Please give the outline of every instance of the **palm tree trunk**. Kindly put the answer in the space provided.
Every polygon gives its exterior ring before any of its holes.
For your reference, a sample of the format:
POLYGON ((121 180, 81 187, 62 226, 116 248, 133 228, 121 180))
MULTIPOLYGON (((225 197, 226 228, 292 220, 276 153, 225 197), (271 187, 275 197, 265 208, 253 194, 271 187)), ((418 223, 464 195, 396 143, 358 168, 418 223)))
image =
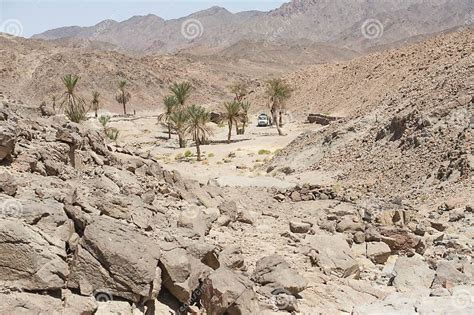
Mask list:
POLYGON ((171 139, 171 125, 172 124, 168 123, 168 139, 171 139))
POLYGON ((237 121, 235 125, 236 131, 236 135, 239 135, 239 129, 237 121))
POLYGON ((125 96, 126 95, 122 94, 123 100, 122 104, 123 102, 123 109, 125 117, 127 115, 126 108, 125 96))
POLYGON ((283 112, 279 111, 279 123, 280 127, 283 125, 282 120, 282 113, 283 112))
POLYGON ((283 134, 283 133, 280 126, 278 119, 278 115, 277 115, 276 111, 272 111, 272 117, 274 118, 272 118, 274 122, 277 129, 279 135, 282 136, 283 134))
POLYGON ((232 124, 230 121, 229 121, 228 126, 229 130, 228 132, 228 136, 227 143, 230 143, 231 141, 232 124))
POLYGON ((200 142, 199 132, 197 131, 196 130, 195 136, 196 140, 195 140, 197 152, 197 160, 200 161, 201 161, 201 157, 200 142))
POLYGON ((96 109, 95 111, 95 118, 99 117, 98 116, 98 113, 96 109))

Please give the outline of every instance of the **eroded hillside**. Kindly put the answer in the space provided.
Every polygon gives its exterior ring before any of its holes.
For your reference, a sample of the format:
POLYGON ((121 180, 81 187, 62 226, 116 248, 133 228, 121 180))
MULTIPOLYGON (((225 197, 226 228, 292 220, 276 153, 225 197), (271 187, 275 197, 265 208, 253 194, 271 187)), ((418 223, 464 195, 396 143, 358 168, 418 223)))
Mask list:
POLYGON ((335 181, 356 191, 380 196, 414 200, 421 202, 445 195, 472 198, 473 130, 474 34, 471 29, 440 36, 412 46, 368 56, 337 65, 325 65, 298 72, 288 78, 295 88, 294 97, 288 102, 290 110, 300 114, 313 112, 330 113, 345 117, 330 125, 302 135, 270 162, 271 169, 290 166, 300 174, 310 171, 332 174, 335 181))

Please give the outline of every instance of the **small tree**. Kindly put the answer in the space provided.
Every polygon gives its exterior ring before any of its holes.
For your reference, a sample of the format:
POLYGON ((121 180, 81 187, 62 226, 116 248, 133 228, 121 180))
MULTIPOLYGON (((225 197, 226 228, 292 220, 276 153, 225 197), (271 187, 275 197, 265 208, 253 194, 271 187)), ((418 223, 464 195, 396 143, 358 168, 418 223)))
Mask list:
POLYGON ((188 119, 186 128, 186 132, 192 134, 195 141, 197 153, 197 160, 201 162, 201 154, 200 145, 202 144, 202 140, 209 137, 212 133, 211 128, 207 125, 210 121, 210 113, 206 111, 202 106, 193 105, 188 108, 188 119))
POLYGON ((165 112, 159 115, 159 120, 167 127, 168 131, 168 139, 171 139, 171 133, 172 125, 170 119, 171 114, 175 111, 176 107, 178 104, 178 102, 175 96, 166 96, 163 101, 164 103, 165 108, 165 112))
POLYGON ((179 145, 180 148, 184 148, 186 146, 186 142, 185 138, 186 134, 186 127, 188 122, 189 116, 188 112, 183 109, 179 109, 171 113, 169 120, 171 124, 173 130, 177 133, 178 137, 179 145))
POLYGON ((170 88, 170 90, 175 97, 179 105, 184 106, 186 101, 189 97, 192 90, 192 87, 188 82, 178 83, 175 82, 170 88))
POLYGON ((228 137, 227 142, 229 143, 231 142, 231 138, 232 128, 234 124, 237 126, 240 118, 240 112, 241 108, 239 103, 234 101, 224 103, 224 107, 225 111, 221 117, 221 121, 223 122, 227 122, 228 126, 228 137))
POLYGON ((108 115, 101 115, 98 119, 98 120, 103 127, 104 132, 105 134, 110 140, 117 141, 117 140, 119 136, 119 131, 115 128, 107 126, 110 121, 111 117, 108 115))
POLYGON ((245 134, 245 128, 249 121, 248 113, 251 106, 250 102, 246 101, 240 103, 241 111, 242 130, 242 134, 245 134))
POLYGON ((98 110, 99 110, 101 105, 100 102, 100 93, 97 91, 93 91, 92 94, 92 100, 91 102, 92 106, 92 110, 93 110, 95 114, 95 118, 99 117, 98 116, 98 110))
POLYGON ((241 81, 234 84, 229 87, 230 91, 234 94, 234 101, 238 102, 242 102, 245 97, 248 93, 248 84, 245 82, 241 81))
POLYGON ((118 90, 115 97, 116 101, 123 106, 123 109, 124 115, 127 115, 127 110, 126 106, 129 102, 131 99, 131 94, 127 91, 126 90, 127 81, 123 80, 120 80, 118 84, 118 90))
POLYGON ((83 99, 76 94, 76 87, 79 77, 76 75, 67 74, 62 79, 63 83, 66 89, 62 97, 61 107, 65 108, 65 116, 73 122, 79 123, 83 121, 87 118, 86 114, 85 103, 83 99))
POLYGON ((291 88, 281 79, 273 79, 267 82, 267 86, 266 93, 269 99, 269 104, 273 122, 274 122, 277 128, 279 135, 283 135, 281 128, 281 120, 278 116, 279 114, 281 118, 281 113, 284 109, 286 100, 291 96, 291 88))
POLYGON ((101 115, 98 120, 103 127, 105 131, 106 128, 107 130, 107 126, 111 118, 109 115, 101 115))

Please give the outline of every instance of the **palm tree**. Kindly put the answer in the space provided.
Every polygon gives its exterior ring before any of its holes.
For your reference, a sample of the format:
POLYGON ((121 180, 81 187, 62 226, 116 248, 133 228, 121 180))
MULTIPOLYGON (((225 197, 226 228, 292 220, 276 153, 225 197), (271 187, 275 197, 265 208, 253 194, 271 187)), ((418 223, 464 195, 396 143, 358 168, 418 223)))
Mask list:
POLYGON ((178 104, 178 102, 175 96, 166 96, 163 100, 165 108, 165 112, 159 115, 159 120, 160 120, 165 124, 168 129, 168 139, 171 139, 171 133, 172 125, 170 119, 171 114, 175 111, 175 109, 178 104))
POLYGON ((68 74, 63 77, 62 80, 66 90, 62 96, 61 107, 64 107, 66 116, 73 122, 79 123, 86 120, 86 114, 85 103, 83 99, 76 94, 76 86, 79 79, 77 75, 68 74))
POLYGON ((251 106, 250 102, 246 101, 240 103, 241 111, 242 129, 242 134, 245 134, 246 123, 247 124, 249 120, 248 116, 248 112, 251 106))
POLYGON ((277 115, 281 113, 285 105, 285 101, 291 96, 291 88, 281 79, 273 79, 267 82, 267 88, 266 93, 269 98, 270 106, 270 110, 272 115, 272 119, 276 126, 278 131, 279 135, 283 135, 281 128, 281 122, 277 115))
POLYGON ((100 93, 97 91, 93 91, 92 94, 92 99, 91 103, 92 105, 92 109, 93 109, 95 114, 95 118, 99 117, 98 116, 98 111, 100 108, 100 93))
POLYGON ((186 132, 192 134, 195 141, 197 153, 197 160, 201 162, 201 152, 200 147, 202 139, 208 138, 212 133, 211 129, 207 125, 210 121, 210 113, 205 110, 202 106, 193 105, 188 108, 188 120, 186 128, 186 132))
POLYGON ((227 142, 229 143, 231 142, 231 138, 232 126, 235 124, 237 127, 240 117, 240 105, 239 103, 235 101, 231 101, 231 102, 224 103, 224 107, 225 111, 221 117, 221 121, 226 122, 227 122, 228 126, 228 137, 227 142))
POLYGON ((186 128, 189 117, 189 116, 188 112, 182 109, 178 109, 180 110, 173 111, 170 116, 169 119, 172 129, 177 133, 179 142, 179 147, 183 149, 186 145, 185 137, 186 133, 186 128))
POLYGON ((179 105, 184 106, 184 105, 186 101, 189 97, 191 90, 192 92, 192 87, 189 83, 185 82, 181 83, 177 83, 175 82, 170 88, 170 90, 175 97, 179 105))
POLYGON ((229 87, 232 94, 233 93, 235 95, 234 97, 234 101, 241 102, 248 93, 248 84, 245 82, 241 81, 234 84, 229 87))
POLYGON ((127 81, 121 79, 118 83, 118 89, 117 93, 115 97, 116 101, 123 106, 124 115, 127 115, 126 105, 131 99, 131 94, 127 91, 126 90, 127 81))

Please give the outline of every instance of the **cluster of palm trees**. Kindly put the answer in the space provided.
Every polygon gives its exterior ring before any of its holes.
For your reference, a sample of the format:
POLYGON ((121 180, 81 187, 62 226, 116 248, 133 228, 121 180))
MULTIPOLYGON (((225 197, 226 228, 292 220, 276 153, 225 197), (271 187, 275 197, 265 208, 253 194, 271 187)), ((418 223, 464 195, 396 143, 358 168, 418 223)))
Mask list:
MULTIPOLYGON (((59 100, 59 104, 60 108, 64 109, 64 112, 67 118, 74 122, 79 123, 87 119, 87 112, 92 109, 96 118, 98 117, 98 111, 102 106, 100 99, 100 94, 97 90, 92 92, 91 106, 88 106, 85 100, 77 94, 77 84, 79 80, 79 76, 71 74, 67 74, 62 78, 62 82, 65 88, 64 92, 59 100)), ((131 95, 127 90, 127 81, 121 79, 118 83, 118 89, 115 96, 116 101, 123 106, 124 115, 127 115, 127 105, 131 99, 131 95)), ((52 106, 55 113, 56 111, 56 104, 58 100, 56 96, 52 96, 52 106)))
POLYGON ((279 135, 284 135, 282 129, 282 114, 286 108, 286 101, 290 98, 292 91, 291 87, 282 79, 272 79, 267 82, 266 94, 269 100, 269 104, 272 120, 276 127, 279 135))
MULTIPOLYGON (((193 88, 188 82, 175 83, 170 86, 170 94, 163 99, 165 111, 159 118, 167 128, 169 140, 173 131, 177 134, 180 148, 185 148, 187 137, 191 136, 195 143, 197 151, 197 158, 201 161, 201 145, 207 143, 212 131, 208 125, 210 121, 210 114, 203 106, 193 105, 186 105, 193 88)), ((99 91, 92 91, 91 105, 87 106, 85 100, 77 94, 77 84, 80 78, 76 75, 68 74, 61 79, 66 90, 59 100, 53 97, 53 109, 56 110, 56 102, 59 101, 59 106, 64 109, 64 113, 71 121, 79 123, 87 119, 87 113, 89 109, 93 109, 96 119, 101 106, 100 95, 99 91)), ((244 134, 249 120, 248 114, 251 104, 244 99, 249 94, 247 82, 239 82, 229 87, 234 96, 234 100, 224 103, 223 107, 224 111, 220 116, 220 122, 228 124, 228 133, 227 142, 231 142, 232 131, 235 125, 236 134, 244 134)), ((282 114, 285 110, 286 102, 291 95, 292 89, 281 79, 273 79, 267 82, 266 94, 268 98, 271 115, 279 134, 283 135, 282 128, 282 114)), ((127 81, 120 79, 115 97, 116 101, 123 107, 123 114, 127 115, 127 106, 132 98, 127 89, 127 81)))
POLYGON ((233 126, 235 126, 236 133, 237 135, 245 133, 245 128, 249 121, 248 113, 251 106, 250 102, 244 100, 248 93, 248 86, 246 82, 238 82, 230 86, 230 91, 234 94, 234 98, 232 101, 224 103, 223 107, 224 111, 220 117, 220 122, 227 123, 228 127, 228 133, 227 142, 230 143, 231 139, 233 126), (242 126, 239 129, 239 123, 242 126))
POLYGON ((204 107, 197 105, 188 106, 186 102, 188 99, 193 89, 191 85, 187 82, 181 83, 174 83, 170 88, 171 95, 165 96, 163 100, 165 108, 165 112, 158 117, 166 127, 168 131, 168 138, 171 139, 171 134, 173 130, 178 136, 179 147, 183 149, 186 145, 186 138, 189 134, 195 142, 197 153, 197 160, 201 161, 201 151, 200 146, 208 141, 209 136, 212 135, 212 131, 208 124, 210 121, 210 114, 204 107))

